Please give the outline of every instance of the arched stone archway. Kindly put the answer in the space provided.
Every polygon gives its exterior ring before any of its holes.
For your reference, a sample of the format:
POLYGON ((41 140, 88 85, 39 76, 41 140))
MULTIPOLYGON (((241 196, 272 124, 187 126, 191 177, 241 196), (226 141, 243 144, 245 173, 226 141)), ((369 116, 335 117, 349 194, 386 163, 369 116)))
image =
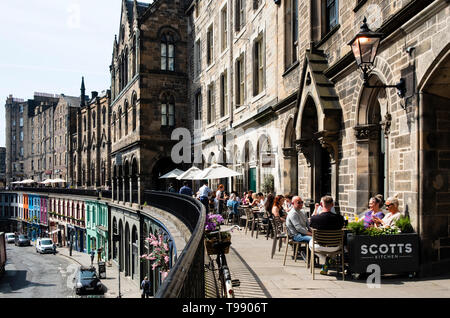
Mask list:
POLYGON ((428 274, 433 273, 447 272, 450 264, 449 250, 450 232, 450 210, 446 207, 450 206, 450 154, 450 132, 449 128, 450 108, 450 44, 448 44, 437 57, 426 73, 419 87, 419 141, 420 145, 419 158, 419 199, 417 213, 414 207, 414 198, 408 198, 405 193, 405 206, 410 210, 412 215, 411 219, 421 236, 422 252, 421 262, 423 271, 428 274))
POLYGON ((124 269, 124 234, 123 224, 122 220, 119 220, 119 259, 120 271, 123 271, 124 269))
POLYGON ((295 144, 296 137, 295 134, 294 119, 290 118, 286 126, 283 143, 283 167, 284 165, 283 174, 283 189, 284 193, 299 194, 298 189, 298 153, 295 144))
POLYGON ((133 280, 138 271, 139 261, 139 242, 138 237, 139 239, 138 232, 136 226, 133 226, 132 230, 131 245, 132 258, 131 261, 131 275, 133 280))
MULTIPOLYGON (((113 217, 112 227, 113 235, 115 235, 119 234, 118 226, 116 217, 113 217)), ((117 241, 113 241, 113 259, 117 261, 118 257, 118 243, 117 241)))
POLYGON ((130 223, 126 222, 125 229, 125 276, 130 276, 131 274, 131 236, 129 224, 130 223))
POLYGON ((140 182, 138 161, 137 161, 136 157, 133 157, 131 167, 131 193, 131 202, 134 203, 138 203, 140 202, 139 197, 139 186, 140 182))
POLYGON ((315 202, 320 202, 320 198, 325 195, 333 195, 332 190, 332 159, 335 154, 334 149, 330 151, 325 147, 325 139, 327 136, 326 131, 319 131, 320 123, 317 108, 313 98, 309 97, 306 101, 301 118, 300 134, 301 138, 297 142, 299 148, 307 165, 301 165, 301 170, 299 174, 307 177, 303 181, 303 193, 308 193, 308 197, 315 202))
MULTIPOLYGON (((356 190, 356 206, 357 212, 362 212, 367 209, 369 198, 381 193, 386 198, 389 192, 389 186, 388 177, 389 173, 388 156, 388 142, 389 130, 392 116, 389 112, 387 103, 386 92, 384 88, 369 88, 363 87, 361 92, 359 104, 357 110, 357 125, 354 129, 357 143, 356 182, 358 186, 356 190)), ((373 75, 368 79, 371 86, 379 86, 384 85, 382 81, 377 75, 373 75)))

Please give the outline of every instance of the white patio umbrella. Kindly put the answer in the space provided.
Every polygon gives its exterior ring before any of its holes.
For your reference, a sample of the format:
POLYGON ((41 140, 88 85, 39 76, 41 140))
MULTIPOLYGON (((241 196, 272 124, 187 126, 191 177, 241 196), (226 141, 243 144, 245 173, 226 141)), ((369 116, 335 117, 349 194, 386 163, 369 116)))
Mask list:
POLYGON ((219 164, 213 164, 213 165, 203 170, 202 172, 195 176, 194 180, 204 180, 217 179, 226 178, 230 177, 241 176, 242 174, 235 171, 219 164))
POLYGON ((194 166, 193 166, 185 172, 177 177, 176 179, 181 180, 194 180, 195 176, 202 172, 202 170, 194 166))
POLYGON ((21 184, 22 181, 13 181, 15 182, 11 182, 11 184, 21 184))
POLYGON ((159 178, 159 179, 163 179, 176 178, 182 174, 184 173, 184 171, 177 169, 175 169, 171 171, 160 177, 159 178))
POLYGON ((28 179, 24 180, 18 183, 23 184, 29 184, 36 183, 36 181, 31 179, 28 179))
POLYGON ((42 182, 39 183, 42 184, 46 185, 51 184, 53 180, 51 179, 47 179, 42 182))
POLYGON ((52 182, 50 183, 66 183, 66 180, 59 178, 51 180, 52 182))

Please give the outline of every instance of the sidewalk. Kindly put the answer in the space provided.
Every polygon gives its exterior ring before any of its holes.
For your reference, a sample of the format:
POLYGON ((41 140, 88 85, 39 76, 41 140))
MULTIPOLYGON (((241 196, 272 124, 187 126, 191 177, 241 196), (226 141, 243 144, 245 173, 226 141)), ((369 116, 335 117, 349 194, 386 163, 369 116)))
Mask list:
MULTIPOLYGON (((104 294, 105 298, 114 298, 118 297, 119 293, 118 272, 118 267, 111 261, 112 265, 110 267, 106 262, 106 278, 101 279, 101 281, 107 290, 104 294)), ((122 298, 141 298, 140 288, 128 277, 125 277, 123 271, 120 276, 120 292, 122 298)), ((90 266, 91 262, 90 255, 76 251, 72 251, 72 256, 70 256, 69 248, 65 247, 57 248, 57 255, 69 258, 74 262, 80 265, 85 266, 90 266)), ((98 271, 98 267, 96 259, 96 256, 94 260, 94 265, 98 271)))
MULTIPOLYGON (((272 239, 266 240, 265 235, 261 235, 257 238, 251 236, 249 231, 246 235, 242 232, 234 231, 232 235, 232 244, 229 252, 226 257, 233 279, 239 279, 242 285, 234 289, 237 298, 253 297, 258 298, 319 298, 323 297, 328 298, 403 298, 426 298, 431 297, 435 298, 450 297, 450 273, 439 277, 411 278, 407 276, 382 276, 380 286, 368 285, 366 279, 356 280, 346 277, 345 282, 339 277, 331 269, 328 276, 319 275, 320 268, 316 268, 316 279, 312 281, 312 275, 303 260, 291 260, 292 251, 290 247, 285 266, 283 266, 283 261, 285 249, 285 243, 279 252, 277 247, 273 260, 271 257, 272 239)), ((224 225, 224 229, 230 228, 224 225)))

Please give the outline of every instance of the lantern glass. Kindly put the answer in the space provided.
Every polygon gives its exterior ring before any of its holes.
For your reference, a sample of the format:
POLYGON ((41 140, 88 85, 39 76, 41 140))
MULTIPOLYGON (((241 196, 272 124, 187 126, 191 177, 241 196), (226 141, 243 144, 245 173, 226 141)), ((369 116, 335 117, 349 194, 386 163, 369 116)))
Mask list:
POLYGON ((373 65, 377 52, 380 41, 380 37, 376 37, 364 35, 360 35, 355 38, 352 44, 352 50, 358 66, 373 65))

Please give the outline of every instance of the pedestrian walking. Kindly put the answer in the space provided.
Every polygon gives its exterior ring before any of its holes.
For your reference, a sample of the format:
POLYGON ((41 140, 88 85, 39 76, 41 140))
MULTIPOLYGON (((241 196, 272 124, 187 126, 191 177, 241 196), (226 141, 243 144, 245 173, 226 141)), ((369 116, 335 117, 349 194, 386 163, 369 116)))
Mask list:
POLYGON ((149 298, 150 294, 150 280, 149 282, 147 275, 142 282, 141 285, 142 292, 141 297, 142 298, 149 298))
POLYGON ((93 250, 92 249, 90 253, 91 259, 91 266, 93 266, 94 259, 95 255, 95 251, 93 250))
POLYGON ((70 256, 72 256, 72 253, 73 245, 71 241, 69 241, 69 248, 70 256))
POLYGON ((54 242, 53 247, 53 253, 55 256, 56 252, 56 245, 54 242))

